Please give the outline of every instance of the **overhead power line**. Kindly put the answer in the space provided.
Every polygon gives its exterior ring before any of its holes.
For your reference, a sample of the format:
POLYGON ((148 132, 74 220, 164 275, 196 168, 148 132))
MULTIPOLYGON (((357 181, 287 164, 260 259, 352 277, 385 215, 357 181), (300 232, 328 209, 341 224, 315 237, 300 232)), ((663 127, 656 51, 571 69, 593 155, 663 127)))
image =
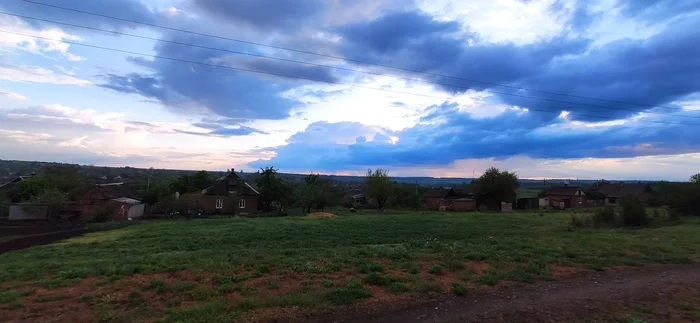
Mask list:
POLYGON ((452 79, 501 87, 517 90, 534 92, 553 95, 572 97, 582 99, 593 100, 621 104, 641 106, 653 108, 671 109, 676 110, 676 108, 670 107, 664 107, 646 104, 614 100, 577 95, 532 89, 504 84, 473 79, 458 76, 441 74, 385 64, 321 53, 280 46, 221 36, 166 26, 129 19, 76 9, 30 0, 20 0, 25 2, 48 7, 90 15, 121 21, 148 26, 161 29, 224 40, 246 44, 294 52, 334 59, 361 64, 388 68, 408 72, 452 79))
MULTIPOLYGON (((178 62, 225 69, 236 71, 277 76, 292 79, 300 79, 315 82, 325 83, 386 92, 407 95, 436 98, 448 101, 454 98, 448 97, 417 93, 407 92, 373 87, 341 82, 311 78, 302 76, 271 72, 235 67, 224 65, 188 60, 158 55, 148 54, 125 50, 87 44, 46 37, 32 35, 10 31, 0 30, 0 33, 11 34, 39 39, 66 43, 72 45, 122 53, 178 62)), ((653 120, 643 120, 642 122, 677 125, 689 125, 700 126, 700 124, 696 124, 679 122, 669 122, 653 120)), ((596 115, 582 114, 575 112, 570 112, 570 115, 591 118, 597 118, 612 121, 609 117, 596 115)), ((542 112, 546 113, 561 114, 561 111, 527 108, 528 111, 542 112)))
MULTIPOLYGON (((101 32, 126 36, 160 42, 224 52, 235 54, 293 63, 359 73, 363 73, 371 75, 389 77, 396 79, 419 82, 453 88, 453 89, 468 90, 472 89, 471 87, 430 81, 420 79, 396 76, 382 73, 372 72, 346 68, 342 67, 307 62, 258 54, 244 52, 183 42, 162 39, 134 34, 86 26, 46 19, 14 14, 0 11, 0 14, 51 23, 101 32)), ((480 91, 522 98, 538 100, 542 100, 550 102, 614 110, 637 112, 641 112, 636 109, 604 106, 600 105, 551 99, 536 97, 512 93, 495 91, 489 89, 479 90, 480 91)), ((676 117, 684 117, 700 119, 700 116, 692 116, 668 114, 657 112, 644 112, 657 115, 666 115, 676 117)))

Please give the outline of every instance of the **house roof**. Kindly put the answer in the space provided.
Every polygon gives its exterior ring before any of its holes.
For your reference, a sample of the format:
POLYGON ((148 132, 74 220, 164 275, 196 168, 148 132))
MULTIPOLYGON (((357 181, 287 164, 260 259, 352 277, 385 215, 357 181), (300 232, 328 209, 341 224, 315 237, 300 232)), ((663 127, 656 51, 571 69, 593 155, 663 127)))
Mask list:
POLYGON ((651 186, 647 184, 639 183, 603 183, 598 185, 596 191, 608 197, 622 197, 630 195, 637 195, 651 190, 651 186))
POLYGON ((455 194, 454 190, 450 189, 446 189, 442 188, 444 189, 433 189, 429 190, 425 193, 425 197, 428 198, 445 198, 450 195, 454 195, 455 194))
POLYGON ((208 195, 227 195, 231 193, 231 186, 237 187, 242 184, 239 189, 241 195, 260 195, 259 191, 247 182, 241 180, 239 176, 235 172, 231 172, 225 176, 219 178, 216 183, 209 187, 201 191, 201 194, 208 195), (235 185, 230 183, 231 179, 236 183, 235 185))
POLYGON ((139 200, 125 197, 120 198, 112 199, 114 201, 120 203, 132 205, 138 204, 142 204, 143 203, 139 200))
POLYGON ((110 183, 106 184, 95 184, 94 189, 102 194, 105 198, 110 199, 125 198, 123 197, 131 198, 136 197, 134 192, 125 186, 124 183, 110 183))
POLYGON ((556 187, 552 187, 548 189, 547 194, 550 195, 573 196, 576 195, 577 192, 582 189, 581 187, 573 186, 558 186, 556 187))
POLYGON ((9 187, 16 183, 25 179, 27 179, 32 177, 35 175, 23 175, 14 178, 11 180, 2 184, 0 184, 0 189, 9 187))

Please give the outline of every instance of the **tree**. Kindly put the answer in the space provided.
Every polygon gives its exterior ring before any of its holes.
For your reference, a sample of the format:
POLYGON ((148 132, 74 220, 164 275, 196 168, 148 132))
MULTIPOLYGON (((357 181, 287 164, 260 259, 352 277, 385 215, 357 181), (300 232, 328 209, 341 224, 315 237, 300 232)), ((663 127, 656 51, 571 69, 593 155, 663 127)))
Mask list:
POLYGON ((272 209, 273 203, 279 203, 281 208, 286 205, 286 200, 285 196, 288 191, 286 186, 282 180, 277 175, 277 171, 278 170, 271 166, 260 169, 260 174, 256 180, 256 185, 260 193, 264 210, 268 211, 272 209))
POLYGON ((369 169, 365 178, 366 192, 369 197, 375 200, 378 210, 382 210, 389 198, 393 196, 394 184, 387 171, 380 169, 373 171, 369 169))
POLYGON ((215 181, 213 177, 206 171, 202 170, 195 173, 191 175, 185 174, 178 177, 171 182, 169 186, 172 192, 178 192, 182 194, 200 191, 204 189, 213 185, 215 181))
POLYGON ((692 175, 690 178, 690 182, 696 183, 700 183, 700 173, 699 173, 692 175))
POLYGON ((516 191, 520 184, 517 175, 514 173, 506 171, 501 171, 493 167, 491 167, 481 176, 474 182, 474 192, 479 200, 491 199, 496 201, 500 209, 501 202, 515 202, 516 198, 516 191))
POLYGON ((44 168, 44 173, 23 180, 16 183, 8 193, 8 197, 15 203, 25 202, 33 198, 44 191, 50 189, 54 189, 68 194, 69 199, 74 199, 86 191, 90 182, 86 176, 80 172, 78 167, 70 165, 52 165, 44 168))
POLYGON ((304 177, 304 181, 300 183, 296 190, 296 198, 298 203, 303 209, 306 213, 310 213, 313 206, 318 203, 319 197, 323 194, 321 186, 319 182, 320 175, 312 173, 304 177))
POLYGON ((47 212, 47 221, 57 219, 58 217, 58 212, 68 203, 69 199, 68 194, 57 189, 51 188, 42 191, 24 204, 23 208, 31 210, 41 209, 46 208, 47 212))

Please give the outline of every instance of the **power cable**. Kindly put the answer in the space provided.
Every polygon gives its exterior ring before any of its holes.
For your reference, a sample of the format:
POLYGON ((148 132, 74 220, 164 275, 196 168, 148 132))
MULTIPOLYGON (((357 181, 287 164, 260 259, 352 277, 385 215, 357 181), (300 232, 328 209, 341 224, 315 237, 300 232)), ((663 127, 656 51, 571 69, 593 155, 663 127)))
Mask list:
MULTIPOLYGON (((107 33, 120 35, 160 42, 224 52, 255 57, 320 67, 373 75, 378 76, 390 77, 395 79, 419 82, 457 89, 470 90, 471 87, 428 81, 412 78, 395 76, 387 74, 358 70, 335 66, 307 62, 290 59, 275 57, 232 50, 206 46, 189 43, 167 40, 127 33, 68 23, 52 20, 26 16, 4 12, 0 11, 0 14, 62 25, 107 33)), ((635 109, 605 106, 552 99, 543 98, 485 89, 479 91, 522 98, 538 100, 542 100, 550 102, 591 107, 598 108, 634 112, 642 112, 635 109)), ((645 111, 645 113, 660 115, 666 115, 676 117, 683 117, 700 119, 700 116, 693 116, 669 114, 657 112, 649 112, 645 111)))
POLYGON ((633 105, 676 110, 676 108, 670 107, 663 107, 646 104, 590 97, 549 91, 531 89, 492 82, 484 81, 456 76, 422 71, 408 68, 356 59, 332 55, 297 49, 261 43, 233 38, 220 36, 183 29, 170 27, 107 15, 71 8, 59 6, 31 0, 20 0, 29 3, 69 11, 101 17, 121 21, 133 23, 168 30, 181 32, 195 35, 231 41, 246 44, 294 52, 335 59, 361 64, 381 67, 438 77, 442 77, 471 82, 507 88, 524 91, 536 92, 546 94, 573 97, 581 99, 594 100, 622 104, 633 105))
MULTIPOLYGON (((188 60, 157 55, 147 54, 130 51, 69 41, 64 40, 38 36, 4 30, 0 30, 0 33, 11 34, 39 39, 61 42, 73 45, 110 51, 143 56, 173 61, 190 64, 195 64, 204 66, 222 68, 237 71, 261 74, 270 75, 293 79, 301 79, 316 82, 348 86, 358 88, 415 96, 436 98, 446 100, 453 100, 453 97, 447 97, 424 94, 392 90, 388 89, 371 87, 334 81, 317 79, 306 77, 248 69, 229 66, 188 60)), ((696 124, 677 122, 668 122, 652 120, 644 120, 644 122, 678 125, 689 125, 700 126, 700 124, 696 124)), ((580 114, 575 112, 569 114, 572 115, 593 118, 597 118, 609 120, 609 117, 584 114, 580 114)), ((528 111, 533 111, 547 113, 561 114, 562 111, 556 111, 540 109, 527 108, 528 111)), ((541 100, 546 100, 548 99, 538 98, 541 100)))

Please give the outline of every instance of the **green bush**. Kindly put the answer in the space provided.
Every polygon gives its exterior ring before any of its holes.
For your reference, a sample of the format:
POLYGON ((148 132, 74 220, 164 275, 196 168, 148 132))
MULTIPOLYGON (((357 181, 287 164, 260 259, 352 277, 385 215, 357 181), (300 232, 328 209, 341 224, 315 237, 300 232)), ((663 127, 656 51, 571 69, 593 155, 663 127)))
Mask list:
POLYGON ((327 296, 331 303, 337 305, 341 305, 350 304, 362 299, 372 297, 372 291, 363 287, 362 282, 357 279, 353 277, 348 279, 343 287, 339 288, 335 288, 330 291, 327 296))
POLYGON ((680 221, 682 214, 678 211, 674 209, 671 208, 666 210, 668 215, 668 219, 675 222, 680 221))
POLYGON ((606 207, 606 208, 601 209, 596 212, 593 217, 594 222, 597 226, 601 224, 610 224, 614 222, 615 220, 615 211, 614 209, 610 207, 606 207))
POLYGON ((467 289, 466 285, 463 284, 458 282, 453 282, 452 285, 452 292, 459 296, 463 296, 467 294, 467 289))
POLYGON ((365 278, 365 282, 368 284, 376 286, 382 286, 387 285, 390 283, 388 279, 384 276, 379 273, 375 272, 368 274, 365 278))
POLYGON ((440 265, 436 264, 432 266, 431 266, 428 271, 429 273, 434 275, 438 275, 442 274, 443 270, 443 269, 440 265))
POLYGON ((635 197, 627 197, 629 198, 624 198, 621 202, 622 209, 621 214, 621 221, 623 226, 632 227, 640 227, 648 225, 648 217, 644 205, 635 197))

